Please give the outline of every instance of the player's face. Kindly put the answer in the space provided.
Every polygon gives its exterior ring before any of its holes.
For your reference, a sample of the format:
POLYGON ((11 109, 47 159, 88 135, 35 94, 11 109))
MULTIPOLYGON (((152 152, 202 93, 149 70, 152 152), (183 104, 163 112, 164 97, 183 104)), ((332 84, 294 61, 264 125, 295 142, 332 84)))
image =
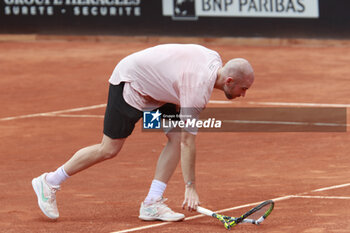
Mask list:
POLYGON ((224 90, 226 98, 232 100, 230 99, 234 99, 238 97, 244 97, 246 93, 247 88, 243 88, 239 86, 241 85, 233 85, 233 87, 231 88, 226 85, 225 84, 224 90))
POLYGON ((224 92, 227 99, 234 99, 238 97, 244 97, 246 93, 246 92, 250 87, 252 84, 252 82, 244 81, 243 82, 237 83, 226 82, 224 86, 224 92))

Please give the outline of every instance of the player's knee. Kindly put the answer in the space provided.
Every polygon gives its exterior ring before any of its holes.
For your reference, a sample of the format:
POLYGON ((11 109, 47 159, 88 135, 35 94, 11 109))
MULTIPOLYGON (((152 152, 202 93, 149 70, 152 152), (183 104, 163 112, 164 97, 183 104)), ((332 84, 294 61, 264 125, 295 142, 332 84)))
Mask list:
POLYGON ((112 158, 116 157, 119 152, 123 146, 125 139, 112 139, 106 136, 104 136, 99 148, 98 153, 99 159, 102 160, 112 159, 112 158))
POLYGON ((118 152, 119 154, 120 149, 116 148, 107 148, 101 147, 99 150, 99 154, 100 158, 104 160, 111 159, 117 156, 118 152))
POLYGON ((166 134, 167 137, 169 142, 176 143, 180 144, 181 140, 181 132, 170 132, 166 134))

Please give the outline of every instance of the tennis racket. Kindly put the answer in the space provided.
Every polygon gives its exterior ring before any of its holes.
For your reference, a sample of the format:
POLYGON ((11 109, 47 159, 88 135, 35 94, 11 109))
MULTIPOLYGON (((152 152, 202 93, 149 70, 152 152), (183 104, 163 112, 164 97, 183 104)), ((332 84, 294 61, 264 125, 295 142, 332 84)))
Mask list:
POLYGON ((253 208, 244 214, 239 217, 236 218, 223 215, 214 212, 210 210, 204 208, 200 206, 197 207, 197 212, 198 212, 205 215, 213 217, 219 220, 224 224, 225 228, 229 230, 232 227, 240 223, 249 223, 258 225, 262 223, 270 214, 272 211, 274 207, 274 202, 271 200, 267 200, 253 208))

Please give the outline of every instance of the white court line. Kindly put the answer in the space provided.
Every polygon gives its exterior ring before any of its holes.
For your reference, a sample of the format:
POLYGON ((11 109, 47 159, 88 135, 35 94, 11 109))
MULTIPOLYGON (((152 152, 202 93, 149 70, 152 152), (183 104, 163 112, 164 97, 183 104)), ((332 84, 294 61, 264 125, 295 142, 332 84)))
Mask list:
POLYGON ((90 115, 84 114, 86 115, 69 114, 58 114, 56 115, 49 115, 51 116, 60 117, 75 118, 104 118, 104 115, 90 115))
POLYGON ((334 189, 346 187, 350 186, 350 183, 346 183, 346 184, 337 185, 323 188, 317 189, 310 192, 320 192, 334 189))
POLYGON ((227 100, 210 100, 209 103, 214 104, 234 104, 235 102, 227 100))
MULTIPOLYGON (((100 105, 95 105, 84 107, 74 108, 56 111, 41 113, 30 114, 17 116, 8 117, 0 118, 0 121, 8 121, 12 120, 29 118, 38 117, 57 116, 58 114, 74 112, 88 110, 107 107, 106 106, 106 104, 98 104, 100 105)), ((307 103, 293 103, 273 102, 247 102, 247 104, 263 105, 280 106, 293 106, 300 107, 304 106, 313 107, 343 107, 350 108, 350 104, 329 104, 307 103)), ((235 103, 231 101, 219 100, 210 100, 209 103, 220 104, 230 104, 235 103)))
POLYGON ((314 199, 333 199, 348 200, 350 199, 350 197, 338 196, 306 196, 300 195, 296 195, 292 197, 295 198, 299 198, 314 199))
POLYGON ((44 113, 40 113, 24 115, 11 117, 0 118, 0 121, 6 121, 20 119, 37 117, 44 116, 55 116, 62 113, 68 113, 81 111, 94 109, 101 108, 106 106, 106 104, 98 104, 100 105, 95 105, 84 107, 75 108, 62 110, 49 112, 44 113))
POLYGON ((293 103, 275 102, 248 102, 248 104, 264 105, 275 106, 287 106, 304 107, 331 107, 346 108, 350 108, 350 104, 330 104, 312 103, 293 103))
MULTIPOLYGON (((333 107, 350 108, 350 104, 333 104, 313 103, 296 103, 276 102, 255 102, 249 101, 251 102, 245 102, 246 104, 255 105, 277 106, 285 106, 304 107, 333 107)), ((216 104, 234 104, 235 102, 227 100, 210 100, 209 103, 216 104)))
POLYGON ((132 232, 142 230, 158 227, 171 224, 173 222, 164 222, 162 223, 154 224, 146 226, 144 226, 133 228, 128 229, 114 232, 110 232, 113 233, 121 233, 132 232))
MULTIPOLYGON (((133 228, 112 232, 110 233, 122 233, 138 231, 147 229, 154 228, 174 223, 172 222, 163 222, 165 223, 152 224, 150 225, 133 228)), ((262 202, 253 202, 255 203, 251 203, 234 207, 215 211, 212 212, 215 212, 220 213, 243 208, 247 207, 254 206, 261 203, 262 202)), ((276 202, 278 201, 287 200, 293 198, 309 198, 310 196, 299 195, 297 194, 295 195, 287 195, 285 196, 272 199, 272 200, 276 202)), ((345 183, 347 184, 336 185, 310 191, 309 192, 320 192, 322 191, 341 188, 345 187, 350 186, 350 183, 345 183)), ((205 215, 200 214, 198 215, 197 215, 185 218, 184 222, 185 221, 188 221, 194 219, 205 217, 205 215)), ((308 192, 304 192, 303 194, 307 194, 308 192)), ((345 200, 348 197, 344 197, 345 200)), ((339 196, 338 199, 340 199, 339 196)))

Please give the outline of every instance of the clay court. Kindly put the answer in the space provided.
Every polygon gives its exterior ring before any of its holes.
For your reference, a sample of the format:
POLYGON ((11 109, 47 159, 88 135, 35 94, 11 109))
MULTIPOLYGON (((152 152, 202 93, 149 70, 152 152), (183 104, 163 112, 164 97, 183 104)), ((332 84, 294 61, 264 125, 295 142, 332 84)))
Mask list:
MULTIPOLYGON (((256 76, 255 83, 245 98, 227 102, 221 92, 214 90, 208 107, 268 107, 291 106, 340 107, 350 109, 349 77, 350 71, 350 45, 349 41, 289 40, 197 39, 133 37, 90 37, 72 38, 27 36, 23 37, 4 37, 0 43, 0 132, 0 188, 0 226, 1 232, 226 232, 222 224, 215 219, 183 211, 181 207, 184 193, 184 184, 179 166, 165 193, 170 207, 187 215, 185 221, 175 223, 145 222, 138 219, 139 206, 148 191, 158 156, 167 140, 163 133, 142 133, 140 121, 117 158, 97 165, 77 175, 65 182, 57 196, 60 218, 56 221, 50 221, 41 213, 30 180, 44 172, 55 170, 80 148, 101 142, 103 118, 108 89, 108 79, 115 66, 122 58, 131 53, 157 44, 170 42, 199 43, 219 52, 224 62, 233 57, 244 57, 252 63, 256 76)), ((237 232, 299 232, 310 233, 333 232, 350 232, 350 136, 348 132, 282 132, 278 133, 250 132, 200 133, 197 138, 197 186, 202 206, 216 211, 227 210, 222 214, 238 216, 263 200, 275 199, 275 208, 270 217, 261 225, 238 225, 230 231, 237 232)))

